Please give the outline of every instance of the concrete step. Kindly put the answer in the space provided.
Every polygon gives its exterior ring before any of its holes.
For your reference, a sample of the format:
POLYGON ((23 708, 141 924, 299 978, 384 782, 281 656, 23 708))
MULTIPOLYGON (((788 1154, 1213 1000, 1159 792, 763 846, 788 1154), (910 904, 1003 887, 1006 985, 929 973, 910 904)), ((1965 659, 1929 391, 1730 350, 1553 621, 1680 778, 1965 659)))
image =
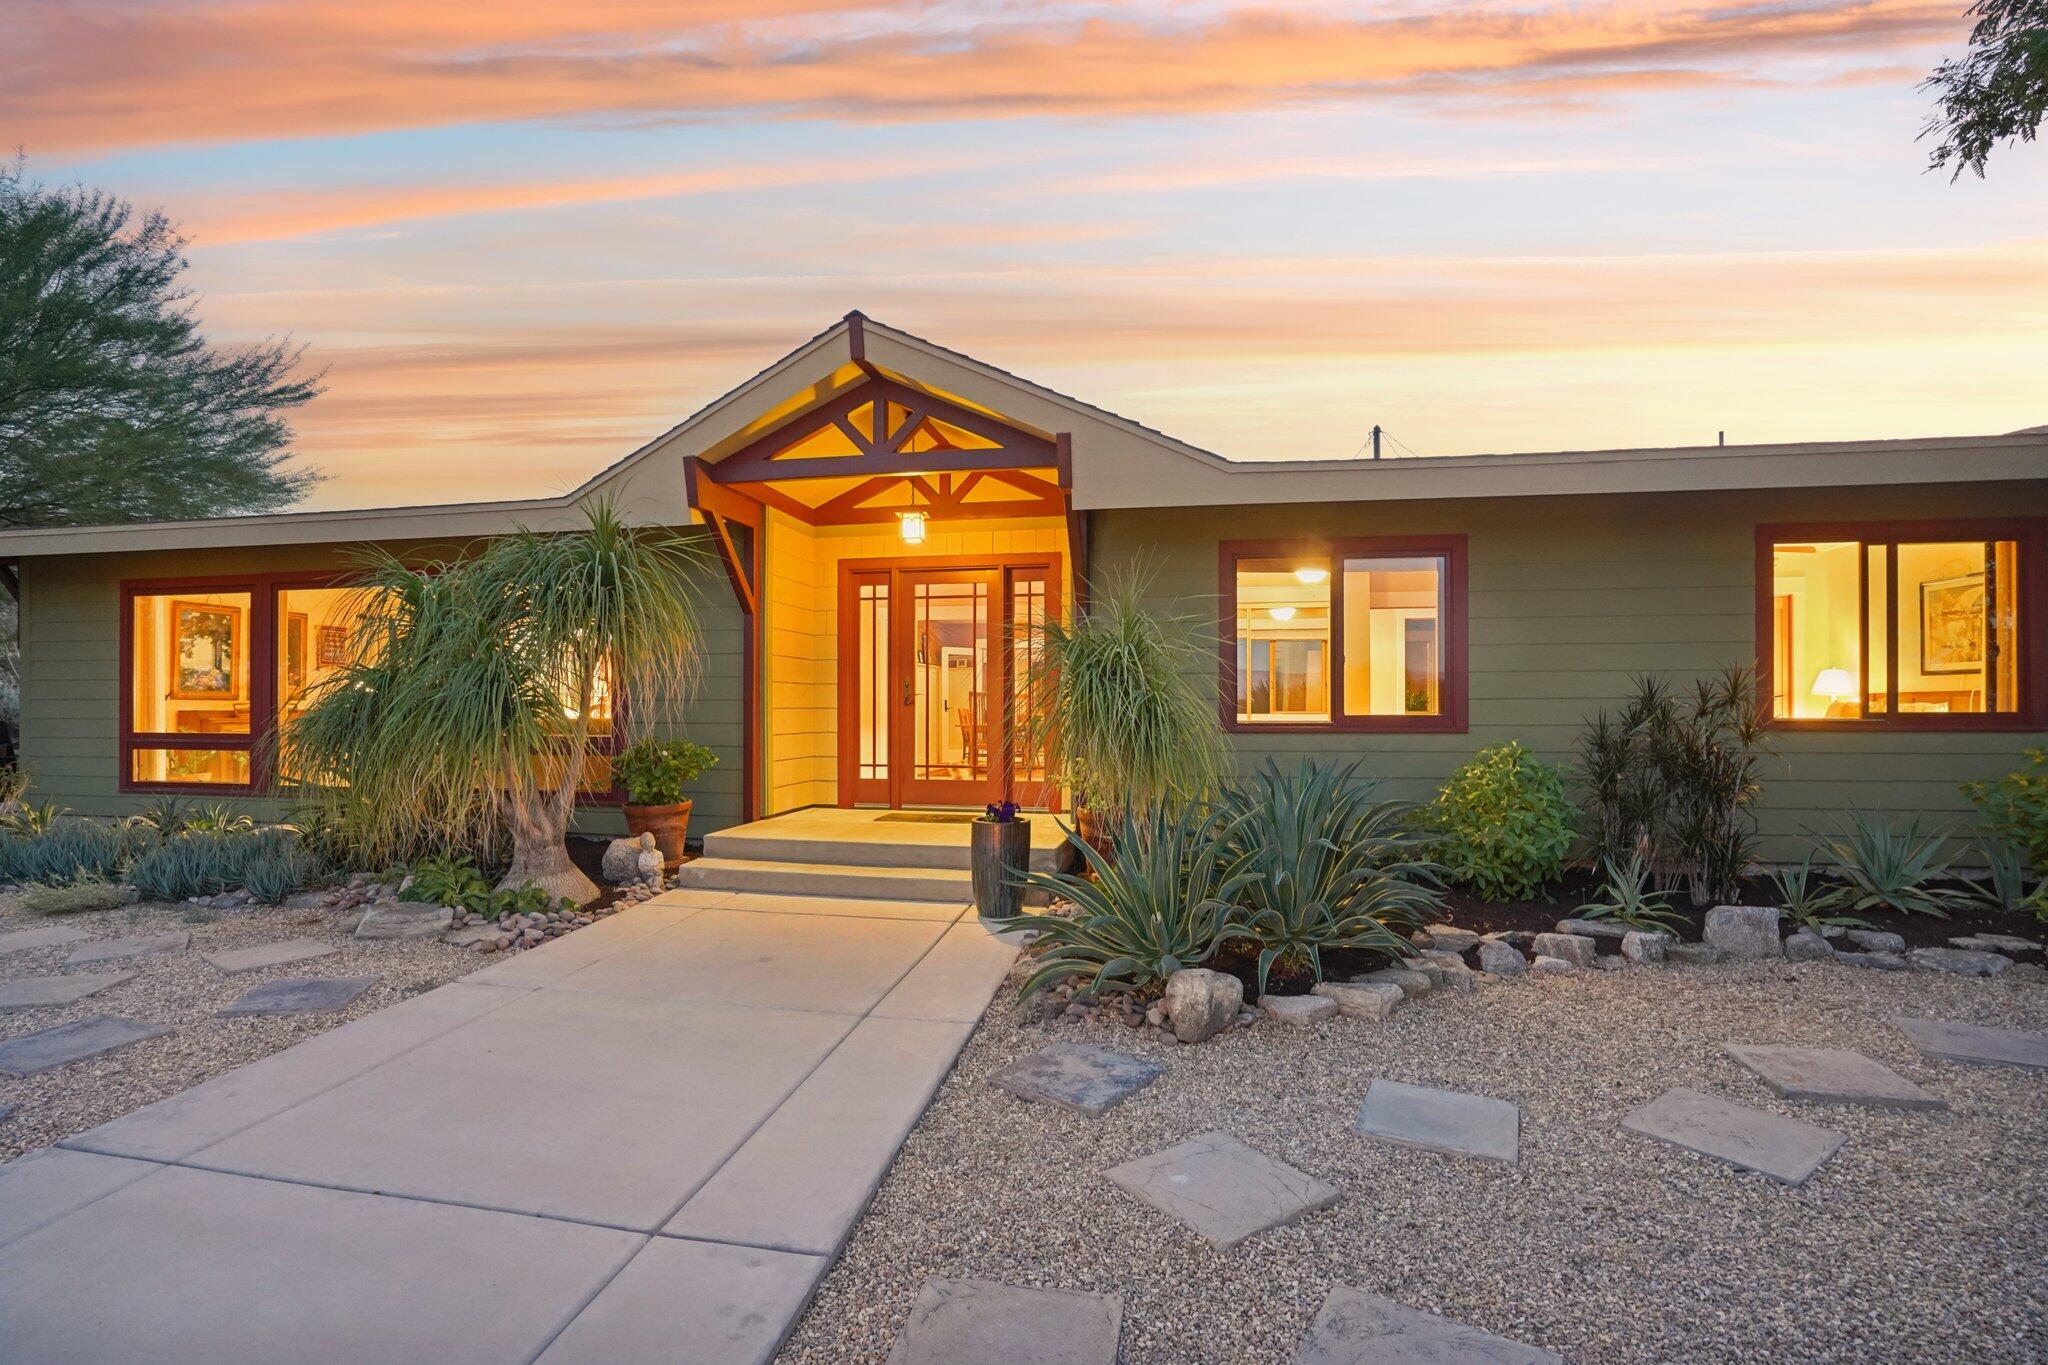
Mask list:
POLYGON ((680 865, 675 875, 678 888, 775 894, 966 903, 972 900, 971 878, 966 868, 884 867, 727 857, 708 854, 680 865))
MULTIPOLYGON (((970 867, 970 850, 963 835, 959 843, 890 840, 880 827, 869 827, 879 837, 829 838, 771 833, 773 821, 755 825, 734 827, 705 834, 702 842, 705 858, 766 863, 786 863, 848 867, 955 870, 964 874, 970 867)), ((1030 861, 1032 869, 1048 871, 1058 868, 1063 846, 1033 848, 1030 861)))

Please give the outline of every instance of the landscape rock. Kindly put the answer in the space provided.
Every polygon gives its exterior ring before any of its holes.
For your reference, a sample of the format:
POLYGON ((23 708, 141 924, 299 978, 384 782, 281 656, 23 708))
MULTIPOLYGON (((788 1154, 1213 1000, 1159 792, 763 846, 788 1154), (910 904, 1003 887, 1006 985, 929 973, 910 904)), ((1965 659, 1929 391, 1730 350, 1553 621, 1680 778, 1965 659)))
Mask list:
POLYGON ((1574 974, 1579 969, 1574 962, 1561 958, 1539 954, 1530 962, 1530 971, 1535 974, 1548 975, 1574 974))
POLYGON ((500 936, 500 931, 495 925, 486 922, 455 929, 445 935, 443 941, 453 946, 474 948, 486 942, 496 945, 500 936))
POLYGON ((1836 950, 1823 938, 1815 934, 1801 931, 1793 934, 1785 940, 1783 946, 1784 956, 1791 961, 1815 961, 1833 959, 1836 950))
POLYGON ((1906 959, 1912 966, 1963 975, 1985 977, 1998 975, 2013 965, 2013 960, 1999 953, 1974 951, 1955 948, 1915 948, 1906 953, 1906 959))
POLYGON ((1339 1012, 1337 1000, 1325 995, 1299 995, 1285 996, 1267 995, 1260 998, 1261 1008, 1277 1022, 1292 1025, 1305 1025, 1319 1022, 1336 1016, 1339 1012))
POLYGON ((1426 950, 1415 960, 1415 968, 1428 976, 1433 988, 1466 991, 1474 989, 1473 972, 1458 954, 1434 950, 1426 950))
POLYGON ((1617 955, 1602 955, 1597 957, 1594 964, 1597 969, 1605 971, 1624 970, 1629 965, 1629 961, 1617 955))
POLYGON ((1904 938, 1895 933, 1854 928, 1846 930, 1846 937, 1859 947, 1868 951, 1894 953, 1903 952, 1906 947, 1904 938))
POLYGON ((1703 936, 1705 942, 1738 960, 1758 960, 1784 956, 1779 927, 1782 912, 1776 907, 1746 906, 1719 906, 1710 910, 1705 918, 1703 936))
POLYGON ((1484 940, 1502 942, 1525 949, 1532 946, 1536 932, 1527 930, 1508 930, 1489 933, 1483 936, 1484 940))
POLYGON ((1713 965, 1723 961, 1724 955, 1721 950, 1710 944, 1702 943, 1672 943, 1665 948, 1667 961, 1687 965, 1713 965))
POLYGON ((1202 968, 1188 968, 1173 973, 1168 979, 1162 1003, 1177 1039, 1186 1043, 1203 1042, 1232 1024, 1244 1003, 1242 984, 1236 977, 1202 968))
POLYGON ((366 911, 355 930, 355 937, 360 940, 431 938, 446 932, 450 926, 454 913, 450 908, 429 903, 401 901, 376 905, 366 911))
POLYGON ((601 860, 600 873, 603 882, 617 885, 635 882, 642 879, 640 858, 643 853, 657 849, 654 836, 651 832, 635 837, 613 839, 607 845, 601 860))
POLYGON ((1592 968, 1597 956, 1597 946, 1593 938, 1569 933, 1541 933, 1536 935, 1532 946, 1535 954, 1563 960, 1577 967, 1592 968))
POLYGON ((1436 950, 1460 953, 1470 950, 1480 942, 1480 936, 1477 932, 1442 924, 1431 924, 1424 927, 1422 933, 1427 941, 1424 946, 1436 950))
POLYGON ((1354 978, 1356 983, 1389 983, 1397 985, 1410 997, 1426 994, 1433 986, 1433 980, 1427 972, 1415 968, 1389 967, 1354 978))
POLYGON ((1503 977, 1523 975, 1527 969, 1527 963, 1519 949, 1507 943, 1498 941, 1485 941, 1478 946, 1479 963, 1482 970, 1494 975, 1503 977))
POLYGON ((1949 941, 1953 947, 1968 950, 2008 953, 2041 951, 2043 945, 2036 941, 2000 933, 1979 933, 1965 936, 1953 937, 1949 941))
POLYGON ((1568 918, 1557 922, 1555 932, 1560 934, 1620 940, 1631 930, 1621 923, 1595 919, 1568 918))
POLYGON ((2048 966, 2036 963, 2017 963, 2004 974, 2006 980, 2024 980, 2038 982, 2048 981, 2048 966))
POLYGON ((1623 936, 1621 944, 1621 955, 1627 960, 1641 964, 1663 964, 1667 959, 1667 953, 1674 941, 1670 934, 1660 931, 1644 931, 1632 930, 1623 936))
POLYGON ((1848 965, 1883 971, 1908 971, 1908 964, 1903 956, 1893 952, 1871 951, 1856 953, 1837 951, 1834 961, 1848 965))
POLYGON ((1385 1020, 1407 997, 1399 986, 1391 983, 1342 983, 1322 982, 1313 987, 1312 994, 1333 1001, 1341 1013, 1347 1016, 1375 1020, 1385 1020))

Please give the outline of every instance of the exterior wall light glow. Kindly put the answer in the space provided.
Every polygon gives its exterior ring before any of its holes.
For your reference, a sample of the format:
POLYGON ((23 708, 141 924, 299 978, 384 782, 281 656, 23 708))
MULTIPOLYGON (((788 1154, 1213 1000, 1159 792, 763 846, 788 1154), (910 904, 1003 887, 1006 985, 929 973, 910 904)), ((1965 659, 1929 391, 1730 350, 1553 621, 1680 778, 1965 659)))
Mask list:
POLYGON ((914 510, 901 513, 899 523, 900 537, 905 544, 914 545, 922 544, 925 540, 927 516, 924 512, 914 510))

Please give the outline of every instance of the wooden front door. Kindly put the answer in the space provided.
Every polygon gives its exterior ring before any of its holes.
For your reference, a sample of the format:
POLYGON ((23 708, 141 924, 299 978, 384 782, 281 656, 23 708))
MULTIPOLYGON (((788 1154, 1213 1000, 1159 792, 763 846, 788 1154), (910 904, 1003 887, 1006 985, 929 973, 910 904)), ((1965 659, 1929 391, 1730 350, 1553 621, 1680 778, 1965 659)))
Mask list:
POLYGON ((1027 804, 1047 804, 1043 766, 1016 752, 1014 695, 1048 613, 1057 609, 1057 561, 1031 561, 844 563, 841 574, 839 646, 839 788, 841 805, 977 806, 1012 795, 1027 804))

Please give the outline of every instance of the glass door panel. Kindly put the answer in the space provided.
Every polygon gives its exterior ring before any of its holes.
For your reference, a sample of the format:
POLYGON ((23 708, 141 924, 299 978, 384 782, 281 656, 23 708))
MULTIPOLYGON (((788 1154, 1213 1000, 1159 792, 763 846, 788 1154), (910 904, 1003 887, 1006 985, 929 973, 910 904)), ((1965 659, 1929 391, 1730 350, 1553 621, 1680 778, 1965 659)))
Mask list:
POLYGON ((901 610, 898 649, 904 716, 904 774, 899 796, 904 802, 973 805, 993 799, 999 718, 991 709, 992 610, 1001 576, 998 571, 899 572, 901 610))

